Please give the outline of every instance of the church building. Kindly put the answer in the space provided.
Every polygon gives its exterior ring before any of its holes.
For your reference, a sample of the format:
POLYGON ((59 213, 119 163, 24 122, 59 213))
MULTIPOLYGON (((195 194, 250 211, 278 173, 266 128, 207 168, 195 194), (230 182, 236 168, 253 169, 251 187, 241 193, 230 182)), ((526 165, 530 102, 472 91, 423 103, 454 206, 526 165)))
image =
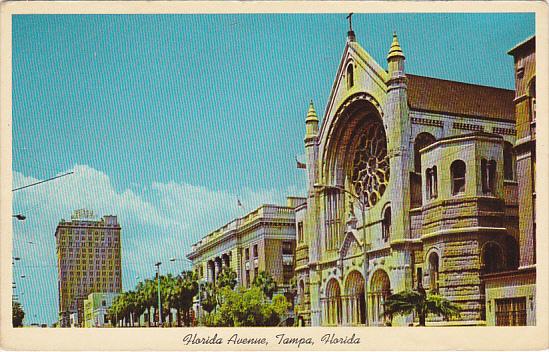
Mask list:
MULTIPOLYGON (((519 84, 525 96, 524 108, 517 105, 516 91, 411 74, 405 69, 405 53, 394 33, 384 65, 377 63, 357 41, 354 31, 350 28, 343 53, 321 123, 311 101, 305 121, 305 146, 307 177, 307 202, 296 209, 296 228, 303 233, 297 238, 295 264, 297 288, 296 316, 301 326, 407 326, 418 322, 412 315, 388 317, 384 312, 384 300, 391 294, 420 287, 445 297, 459 307, 460 315, 447 321, 438 316, 428 316, 427 326, 497 324, 492 312, 488 323, 487 309, 496 312, 502 286, 512 286, 519 274, 519 266, 529 273, 523 298, 506 305, 507 313, 497 325, 531 325, 535 324, 535 262, 535 231, 532 169, 533 142, 517 135, 518 126, 515 110, 530 114, 532 85, 530 81, 519 84), (529 202, 530 218, 519 221, 519 202, 529 202), (531 177, 525 189, 517 178, 517 165, 523 165, 518 176, 531 177), (492 300, 486 300, 486 282, 494 288, 492 300)), ((526 59, 523 77, 533 77, 532 60, 526 59)), ((511 54, 527 56, 520 47, 511 54)))

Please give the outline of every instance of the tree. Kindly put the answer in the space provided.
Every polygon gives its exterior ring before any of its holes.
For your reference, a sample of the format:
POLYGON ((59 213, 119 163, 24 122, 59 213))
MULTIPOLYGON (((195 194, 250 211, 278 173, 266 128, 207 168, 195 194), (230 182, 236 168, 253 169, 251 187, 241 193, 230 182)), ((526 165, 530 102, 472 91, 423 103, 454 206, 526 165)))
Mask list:
POLYGON ((270 302, 262 290, 258 287, 253 287, 247 290, 241 287, 234 291, 228 287, 223 287, 218 294, 222 297, 222 302, 216 311, 207 315, 202 323, 208 326, 230 327, 247 326, 275 326, 281 321, 281 317, 285 315, 290 305, 284 296, 278 295, 270 302))
POLYGON ((217 305, 216 290, 215 286, 210 282, 209 282, 202 286, 202 290, 201 305, 202 309, 208 313, 210 313, 215 309, 217 305))
POLYGON ((186 327, 190 325, 191 320, 190 311, 192 307, 194 297, 198 294, 198 279, 196 273, 192 271, 183 271, 177 278, 172 296, 173 298, 172 306, 177 309, 177 322, 178 326, 181 326, 181 317, 186 327))
POLYGON ((237 275, 235 271, 230 268, 226 267, 224 267, 219 274, 216 279, 216 283, 217 288, 221 289, 225 287, 229 287, 232 291, 236 286, 237 282, 237 275))
POLYGON ((416 290, 407 290, 391 295, 385 300, 384 307, 384 313, 392 317, 394 315, 407 315, 414 312, 418 315, 420 326, 425 326, 426 318, 428 314, 433 314, 442 316, 446 319, 456 316, 459 316, 459 308, 454 304, 445 298, 439 295, 429 293, 428 295, 421 286, 416 290))
POLYGON ((23 326, 23 322, 25 315, 25 313, 20 303, 16 301, 12 301, 12 323, 13 327, 21 327, 23 326))
POLYGON ((260 288, 266 296, 270 299, 272 299, 273 295, 277 290, 277 284, 272 277, 269 272, 262 271, 253 279, 252 286, 260 288))
POLYGON ((147 312, 147 326, 151 326, 151 307, 157 305, 157 291, 156 280, 147 279, 143 282, 139 282, 137 285, 136 290, 139 294, 137 296, 140 303, 140 309, 144 310, 141 312, 147 312))

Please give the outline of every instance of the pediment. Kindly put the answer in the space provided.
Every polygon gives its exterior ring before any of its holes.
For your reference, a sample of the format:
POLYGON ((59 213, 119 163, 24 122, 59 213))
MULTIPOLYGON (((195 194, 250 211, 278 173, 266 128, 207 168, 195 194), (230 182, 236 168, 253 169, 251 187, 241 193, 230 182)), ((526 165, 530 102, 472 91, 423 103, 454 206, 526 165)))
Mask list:
POLYGON ((363 251, 363 247, 361 241, 359 241, 356 234, 357 234, 356 230, 350 231, 346 233, 345 237, 340 249, 340 258, 343 259, 361 254, 363 251))

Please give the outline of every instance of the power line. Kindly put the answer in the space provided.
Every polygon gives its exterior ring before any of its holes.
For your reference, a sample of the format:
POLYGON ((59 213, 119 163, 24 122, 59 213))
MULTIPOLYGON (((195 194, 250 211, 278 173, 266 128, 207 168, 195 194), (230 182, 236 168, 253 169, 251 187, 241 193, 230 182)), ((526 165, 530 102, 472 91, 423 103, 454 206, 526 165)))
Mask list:
POLYGON ((13 192, 30 187, 43 183, 59 178, 75 173, 72 171, 61 175, 60 175, 44 180, 37 182, 24 186, 13 189, 12 188, 12 192, 13 192))

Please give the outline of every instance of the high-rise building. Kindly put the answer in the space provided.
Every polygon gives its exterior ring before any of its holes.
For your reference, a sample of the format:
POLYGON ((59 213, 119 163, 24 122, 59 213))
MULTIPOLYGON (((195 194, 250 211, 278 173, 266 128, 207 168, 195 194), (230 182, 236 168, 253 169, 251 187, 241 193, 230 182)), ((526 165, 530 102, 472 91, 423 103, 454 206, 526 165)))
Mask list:
POLYGON ((82 209, 72 212, 71 221, 60 220, 55 232, 58 270, 59 320, 61 328, 71 326, 71 313, 73 317, 74 325, 82 327, 84 319, 84 301, 90 293, 95 292, 107 293, 112 292, 121 292, 122 285, 121 264, 121 229, 116 216, 107 215, 97 220, 92 211, 82 209))

